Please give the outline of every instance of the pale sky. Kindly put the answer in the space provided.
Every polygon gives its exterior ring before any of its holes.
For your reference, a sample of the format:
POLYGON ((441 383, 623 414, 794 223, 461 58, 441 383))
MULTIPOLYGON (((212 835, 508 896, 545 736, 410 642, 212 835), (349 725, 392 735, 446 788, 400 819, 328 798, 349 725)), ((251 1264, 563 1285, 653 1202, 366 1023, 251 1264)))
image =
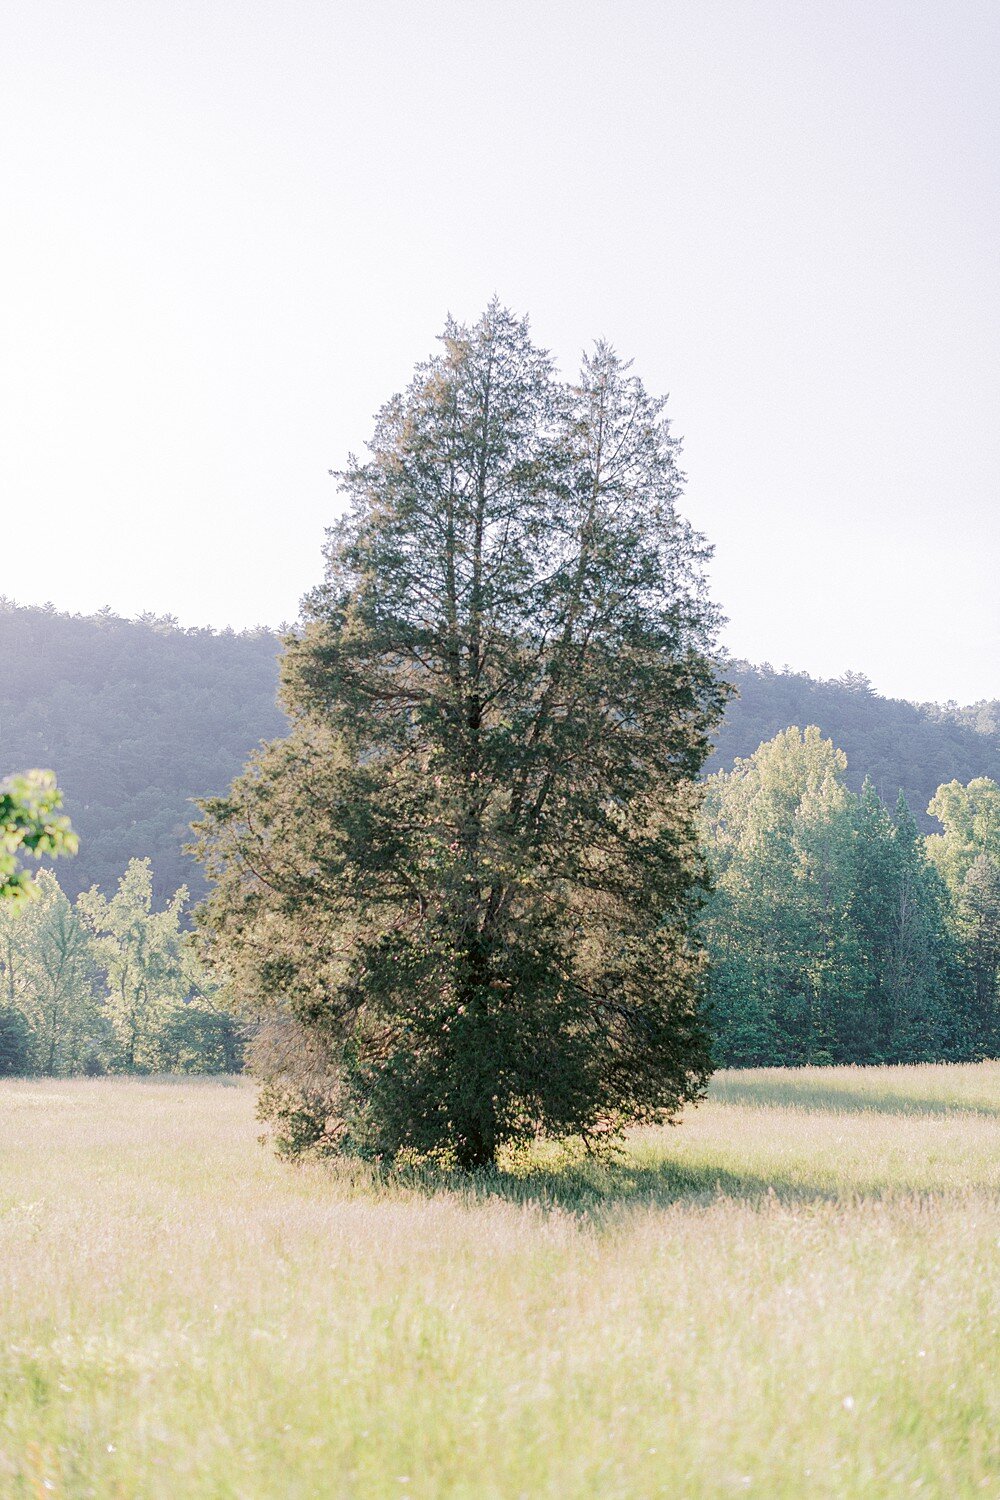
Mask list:
POLYGON ((689 476, 685 511, 718 549, 711 576, 733 653, 826 676, 865 670, 881 692, 923 699, 1000 697, 1000 400, 998 215, 1000 0, 284 0, 8 0, 0 20, 0 255, 4 263, 0 360, 0 593, 69 610, 174 613, 184 624, 278 624, 321 574, 321 538, 339 503, 328 473, 370 436, 373 412, 431 349, 447 311, 472 320, 494 293, 522 313, 568 374, 592 338, 607 336, 669 405, 689 476))

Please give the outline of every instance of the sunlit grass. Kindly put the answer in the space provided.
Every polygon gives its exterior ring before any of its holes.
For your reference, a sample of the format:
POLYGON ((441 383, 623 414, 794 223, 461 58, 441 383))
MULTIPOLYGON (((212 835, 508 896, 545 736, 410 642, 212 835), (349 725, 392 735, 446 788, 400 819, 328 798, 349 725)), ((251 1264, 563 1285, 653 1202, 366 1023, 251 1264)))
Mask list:
POLYGON ((708 1100, 675 1129, 638 1135, 612 1164, 547 1151, 471 1182, 419 1172, 383 1181, 359 1167, 282 1166, 258 1142, 250 1086, 215 1082, 5 1082, 0 1088, 0 1495, 39 1497, 614 1496, 763 1496, 1000 1495, 1000 1066, 721 1074, 708 1100))
POLYGON ((719 1102, 795 1106, 811 1110, 855 1111, 871 1110, 883 1113, 931 1114, 964 1111, 992 1115, 1000 1115, 1000 1076, 996 1062, 956 1065, 872 1067, 843 1066, 831 1067, 777 1068, 719 1072, 712 1081, 711 1096, 719 1102))

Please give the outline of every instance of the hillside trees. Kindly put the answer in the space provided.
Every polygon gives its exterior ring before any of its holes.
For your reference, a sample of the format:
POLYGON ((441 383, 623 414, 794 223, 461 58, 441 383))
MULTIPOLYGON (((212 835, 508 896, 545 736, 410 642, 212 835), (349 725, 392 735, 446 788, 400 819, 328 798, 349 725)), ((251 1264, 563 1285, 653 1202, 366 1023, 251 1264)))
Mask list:
POLYGON ((707 548, 676 511, 681 479, 663 408, 605 345, 598 345, 574 386, 561 384, 522 323, 494 304, 473 328, 448 323, 440 351, 381 412, 368 457, 339 476, 352 509, 329 534, 326 582, 306 601, 303 631, 287 642, 282 691, 294 729, 255 759, 228 797, 206 802, 200 851, 215 885, 205 919, 217 962, 245 1002, 269 1009, 284 1040, 266 1099, 296 1134, 392 1158, 402 1150, 445 1151, 466 1168, 491 1162, 501 1144, 543 1131, 592 1137, 630 1121, 662 1118, 701 1088, 708 1057, 698 1007, 701 961, 688 929, 700 882, 692 788, 725 696, 708 657, 715 620, 700 574, 707 548))
POLYGON ((185 883, 196 898, 203 894, 201 871, 181 850, 189 837, 194 798, 224 791, 259 740, 282 732, 286 722, 276 704, 278 636, 264 629, 239 632, 184 628, 165 618, 120 619, 107 609, 88 617, 66 615, 48 607, 20 606, 0 597, 0 758, 5 766, 55 765, 65 806, 82 844, 74 861, 56 866, 64 892, 72 899, 93 884, 110 891, 131 858, 151 857, 157 902, 185 883))
POLYGON ((965 710, 949 705, 917 704, 880 696, 860 673, 848 673, 838 680, 819 680, 802 673, 726 660, 723 671, 739 690, 730 702, 716 738, 716 748, 706 767, 709 772, 731 768, 737 758, 748 758, 758 746, 793 724, 813 724, 849 757, 844 783, 858 795, 866 776, 890 808, 902 788, 922 834, 931 832, 935 825, 926 807, 940 785, 954 778, 964 784, 977 777, 1000 778, 1000 704, 983 702, 965 710))
POLYGON ((980 1055, 982 1031, 968 1024, 944 884, 926 857, 924 842, 902 794, 892 815, 868 781, 857 798, 845 787, 846 757, 814 727, 785 730, 729 772, 709 777, 702 827, 716 886, 705 915, 718 1061, 727 1065, 790 1064, 820 1061, 878 1063, 980 1055))
MULTIPOLYGON (((261 629, 239 632, 184 628, 168 618, 121 619, 106 609, 92 616, 67 615, 49 607, 22 606, 0 596, 0 769, 36 765, 56 766, 65 807, 82 842, 75 859, 55 866, 62 888, 71 899, 95 883, 110 891, 131 857, 151 857, 158 902, 185 883, 196 902, 206 892, 201 868, 184 851, 195 799, 224 792, 255 746, 287 731, 287 721, 275 702, 280 641, 276 632, 261 629)), ((729 700, 706 771, 729 768, 790 724, 814 724, 849 756, 845 784, 858 793, 866 774, 890 807, 902 786, 922 833, 936 827, 926 807, 939 784, 987 776, 1000 781, 1000 704, 983 703, 966 710, 885 699, 857 680, 820 681, 801 673, 724 661, 722 675, 738 684, 739 694, 729 700)))

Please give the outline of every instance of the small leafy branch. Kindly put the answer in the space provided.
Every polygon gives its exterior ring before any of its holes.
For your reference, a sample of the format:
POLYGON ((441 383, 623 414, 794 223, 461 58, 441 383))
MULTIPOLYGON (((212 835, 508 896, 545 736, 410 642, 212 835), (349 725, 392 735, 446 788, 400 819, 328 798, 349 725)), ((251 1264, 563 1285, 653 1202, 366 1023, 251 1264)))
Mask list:
POLYGON ((33 770, 0 781, 0 899, 23 899, 34 893, 36 883, 20 863, 26 853, 38 858, 44 855, 71 855, 77 852, 78 840, 68 817, 60 813, 62 796, 51 771, 33 770))

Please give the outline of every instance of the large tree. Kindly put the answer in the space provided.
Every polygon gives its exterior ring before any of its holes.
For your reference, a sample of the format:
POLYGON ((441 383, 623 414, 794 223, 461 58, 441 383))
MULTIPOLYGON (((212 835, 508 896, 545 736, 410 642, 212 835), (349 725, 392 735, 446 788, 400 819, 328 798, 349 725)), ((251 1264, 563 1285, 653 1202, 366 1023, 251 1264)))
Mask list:
POLYGON ((338 476, 350 510, 328 535, 326 580, 305 602, 302 627, 286 642, 282 697, 293 732, 263 750, 226 798, 206 803, 200 850, 216 886, 204 916, 216 959, 240 998, 267 1011, 281 1039, 268 1099, 296 1123, 296 1139, 318 1139, 391 1158, 403 1150, 448 1152, 463 1167, 491 1163, 502 1143, 543 1132, 592 1138, 631 1122, 662 1119, 701 1089, 708 1057, 698 1006, 702 957, 688 930, 702 875, 694 836, 695 781, 725 697, 709 658, 716 618, 701 576, 708 548, 676 510, 682 479, 663 407, 604 343, 596 346, 575 384, 562 384, 523 323, 494 303, 472 328, 448 322, 439 351, 380 412, 369 455, 338 476))

